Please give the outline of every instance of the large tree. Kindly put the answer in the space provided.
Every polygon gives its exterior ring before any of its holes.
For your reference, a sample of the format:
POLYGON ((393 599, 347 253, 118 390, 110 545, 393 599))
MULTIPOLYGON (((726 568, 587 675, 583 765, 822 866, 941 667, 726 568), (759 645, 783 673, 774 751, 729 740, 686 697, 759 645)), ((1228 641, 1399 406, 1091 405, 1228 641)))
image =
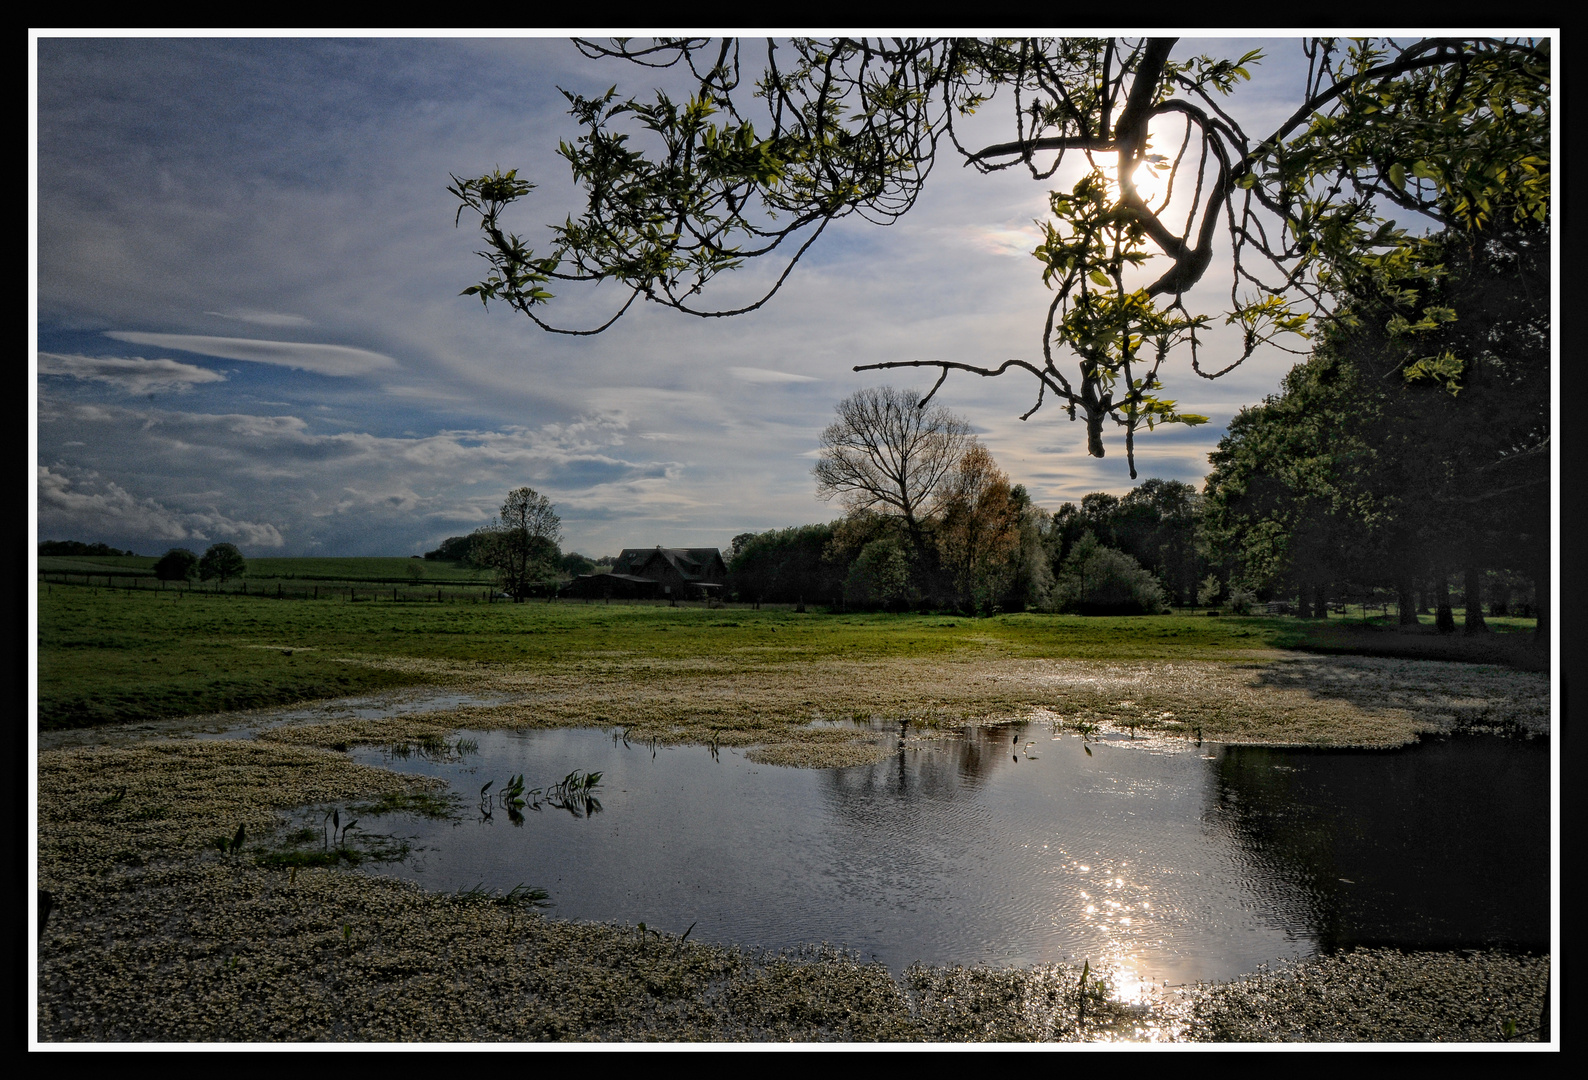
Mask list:
POLYGON ((246 570, 246 563, 238 548, 231 543, 215 543, 207 548, 198 563, 197 570, 201 579, 206 581, 217 579, 223 584, 231 578, 241 576, 246 570))
POLYGON ((561 554, 558 545, 562 537, 561 521, 550 500, 527 486, 510 491, 501 508, 498 521, 476 533, 476 541, 472 548, 473 559, 495 570, 502 589, 516 600, 523 600, 535 584, 554 579, 558 571, 561 554))
POLYGON ((997 465, 991 454, 977 442, 966 450, 944 486, 937 508, 937 539, 944 566, 952 575, 960 606, 968 611, 989 610, 1006 595, 1020 564, 1022 506, 1013 499, 1008 477, 997 465))
POLYGON ((1294 109, 1272 128, 1252 133, 1240 124, 1233 96, 1261 56, 1195 56, 1169 38, 905 39, 771 40, 757 47, 728 38, 577 44, 583 54, 689 73, 686 99, 567 95, 585 134, 559 148, 588 197, 584 212, 552 228, 550 246, 539 254, 503 224, 503 213, 534 186, 511 171, 455 178, 451 191, 478 222, 490 271, 465 293, 507 303, 548 331, 598 334, 642 298, 703 318, 737 314, 765 304, 830 222, 854 214, 887 225, 910 211, 941 150, 984 172, 1019 168, 1041 183, 1059 177, 1038 255, 1051 296, 1034 355, 988 366, 979 357, 885 362, 864 366, 940 368, 939 387, 952 369, 991 377, 1019 369, 1038 380, 1035 412, 1049 395, 1086 427, 1089 453, 1103 456, 1105 422, 1122 428, 1134 478, 1133 435, 1158 423, 1201 423, 1159 394, 1167 360, 1184 353, 1196 374, 1216 379, 1268 342, 1306 333, 1310 314, 1331 312, 1341 289, 1402 269, 1416 240, 1389 215, 1423 216, 1451 229, 1481 228, 1503 212, 1517 220, 1545 220, 1550 194, 1550 41, 1434 38, 1413 41, 1308 39, 1294 109), (544 316, 552 288, 573 282, 617 282, 624 293, 610 318, 588 327, 561 327, 544 316), (759 257, 787 261, 766 292, 749 303, 713 309, 702 292, 715 276, 759 257), (1216 248, 1227 256, 1230 292, 1224 311, 1194 309, 1187 295, 1212 266, 1216 248), (965 117, 997 105, 1008 108, 1009 137, 990 143, 962 143, 965 117), (1240 344, 1205 365, 1205 341, 1216 317, 1237 328, 1240 344))
POLYGON ((171 548, 154 565, 153 569, 156 577, 162 581, 188 581, 196 574, 200 558, 188 548, 171 548))
POLYGON ((939 498, 943 487, 973 443, 969 423, 940 407, 924 407, 919 392, 883 386, 859 391, 838 403, 836 419, 820 435, 820 457, 813 470, 820 499, 837 499, 850 513, 870 511, 895 515, 903 521, 912 543, 920 543, 923 518, 939 498))
POLYGON ((1450 629, 1446 583, 1451 573, 1463 572, 1469 631, 1482 629, 1480 582, 1486 569, 1512 571, 1533 577, 1540 597, 1546 593, 1549 546, 1549 342, 1551 321, 1547 230, 1499 218, 1477 231, 1453 231, 1427 239, 1403 273, 1355 296, 1321 338, 1312 358, 1286 376, 1281 393, 1237 417, 1215 455, 1207 486, 1211 524, 1240 554, 1253 583, 1294 589, 1345 580, 1397 589, 1404 621, 1410 617, 1414 581, 1432 582, 1444 627, 1450 629))

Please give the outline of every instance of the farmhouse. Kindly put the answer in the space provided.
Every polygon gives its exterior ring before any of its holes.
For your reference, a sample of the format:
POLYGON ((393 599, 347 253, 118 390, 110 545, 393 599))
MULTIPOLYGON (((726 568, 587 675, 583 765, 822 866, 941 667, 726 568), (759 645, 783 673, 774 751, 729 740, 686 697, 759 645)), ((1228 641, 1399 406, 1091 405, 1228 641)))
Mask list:
POLYGON ((586 598, 703 599, 721 597, 727 573, 726 566, 718 548, 665 548, 659 545, 654 548, 632 548, 623 550, 610 572, 582 575, 574 579, 567 588, 567 595, 586 598))

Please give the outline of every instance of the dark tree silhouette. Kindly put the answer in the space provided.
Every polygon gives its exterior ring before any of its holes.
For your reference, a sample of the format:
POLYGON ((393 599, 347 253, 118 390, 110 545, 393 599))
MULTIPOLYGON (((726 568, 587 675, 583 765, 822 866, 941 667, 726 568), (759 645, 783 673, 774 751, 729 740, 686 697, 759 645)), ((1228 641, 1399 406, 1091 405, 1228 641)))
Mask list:
POLYGON ((240 551, 231 543, 217 543, 210 546, 199 561, 198 566, 199 577, 205 581, 217 579, 223 584, 229 579, 240 576, 246 571, 246 563, 240 551))

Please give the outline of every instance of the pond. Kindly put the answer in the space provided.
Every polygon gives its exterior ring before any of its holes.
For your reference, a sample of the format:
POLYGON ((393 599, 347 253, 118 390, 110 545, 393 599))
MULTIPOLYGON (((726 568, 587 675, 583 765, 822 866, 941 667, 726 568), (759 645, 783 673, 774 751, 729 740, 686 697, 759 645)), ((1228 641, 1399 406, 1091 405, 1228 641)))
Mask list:
POLYGON ((1549 938, 1549 740, 1452 735, 1393 751, 1285 749, 1091 738, 1032 723, 969 728, 952 738, 911 741, 880 764, 823 771, 752 763, 738 750, 627 744, 613 733, 587 729, 464 733, 477 747, 451 762, 359 749, 358 760, 446 778, 465 802, 461 820, 369 819, 359 827, 409 838, 412 854, 401 862, 366 866, 437 890, 544 888, 559 918, 646 924, 694 939, 775 948, 826 940, 899 970, 910 963, 1016 966, 1084 959, 1117 967, 1119 991, 1233 977, 1279 961, 1355 945, 1546 950, 1549 938), (529 788, 555 783, 574 770, 602 772, 592 813, 526 809, 519 825, 498 807, 487 818, 475 806, 480 786, 522 773, 529 788))

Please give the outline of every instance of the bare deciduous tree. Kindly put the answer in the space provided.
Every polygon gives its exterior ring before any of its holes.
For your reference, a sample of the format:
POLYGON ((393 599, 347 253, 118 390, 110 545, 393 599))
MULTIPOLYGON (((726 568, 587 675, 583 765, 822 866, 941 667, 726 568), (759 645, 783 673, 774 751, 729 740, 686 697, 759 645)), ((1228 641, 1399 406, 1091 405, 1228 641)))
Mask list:
POLYGON ((476 559, 496 571, 502 588, 517 601, 523 599, 535 582, 554 576, 562 532, 560 518, 549 500, 527 486, 510 491, 500 510, 499 521, 479 531, 474 549, 476 559))
POLYGON ((937 498, 943 481, 961 459, 972 441, 969 423, 940 406, 923 409, 918 391, 880 387, 863 389, 837 404, 837 419, 821 433, 821 457, 814 469, 819 497, 829 501, 836 497, 848 511, 878 510, 900 516, 913 539, 920 537, 921 519, 937 498))

